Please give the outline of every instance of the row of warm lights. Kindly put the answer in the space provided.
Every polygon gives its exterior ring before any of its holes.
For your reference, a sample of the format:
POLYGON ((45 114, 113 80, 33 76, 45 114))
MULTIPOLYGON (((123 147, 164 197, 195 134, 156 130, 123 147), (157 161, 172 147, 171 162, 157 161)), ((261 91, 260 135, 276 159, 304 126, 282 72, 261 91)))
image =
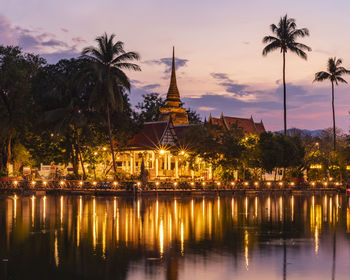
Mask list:
MULTIPOLYGON (((58 183, 62 186, 65 185, 65 181, 62 180, 58 183)), ((37 181, 33 181, 35 180, 31 181, 31 183, 34 187, 36 185, 37 181)), ((13 181, 13 183, 16 187, 18 185, 18 181, 14 180, 16 181, 13 181)), ((44 186, 46 186, 48 182, 46 181, 44 181, 42 182, 44 186)), ((119 185, 118 184, 118 182, 114 181, 113 184, 115 186, 119 185)), ((97 184, 97 183, 95 180, 92 184, 96 186, 97 184)), ((81 186, 83 185, 83 181, 80 181, 79 184, 81 186)))

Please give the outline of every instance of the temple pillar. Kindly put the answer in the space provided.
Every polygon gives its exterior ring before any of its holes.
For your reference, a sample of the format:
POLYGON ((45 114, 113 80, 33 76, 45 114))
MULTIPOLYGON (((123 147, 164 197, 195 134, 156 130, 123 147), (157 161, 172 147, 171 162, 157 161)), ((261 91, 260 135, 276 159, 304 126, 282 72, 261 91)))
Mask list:
POLYGON ((168 155, 168 170, 171 170, 171 155, 168 155))
POLYGON ((159 161, 158 156, 156 156, 155 161, 155 176, 158 177, 159 175, 159 161))
POLYGON ((208 179, 211 180, 212 180, 212 167, 210 164, 209 169, 208 179))
POLYGON ((133 172, 134 170, 133 168, 134 164, 133 154, 130 154, 130 174, 132 175, 135 173, 133 172))
POLYGON ((175 177, 178 178, 179 178, 178 165, 178 156, 176 156, 175 159, 175 177))

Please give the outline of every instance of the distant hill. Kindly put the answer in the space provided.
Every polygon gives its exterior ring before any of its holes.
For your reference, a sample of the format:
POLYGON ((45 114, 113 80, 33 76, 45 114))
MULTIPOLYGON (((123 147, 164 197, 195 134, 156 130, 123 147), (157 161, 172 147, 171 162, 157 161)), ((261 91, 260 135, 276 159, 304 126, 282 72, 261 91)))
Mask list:
MULTIPOLYGON (((302 129, 295 128, 291 128, 287 130, 287 134, 291 136, 298 134, 299 134, 303 136, 309 135, 313 137, 316 137, 320 135, 321 134, 323 130, 321 129, 314 130, 302 129)), ((285 131, 281 130, 280 131, 276 131, 276 133, 282 133, 285 131)))

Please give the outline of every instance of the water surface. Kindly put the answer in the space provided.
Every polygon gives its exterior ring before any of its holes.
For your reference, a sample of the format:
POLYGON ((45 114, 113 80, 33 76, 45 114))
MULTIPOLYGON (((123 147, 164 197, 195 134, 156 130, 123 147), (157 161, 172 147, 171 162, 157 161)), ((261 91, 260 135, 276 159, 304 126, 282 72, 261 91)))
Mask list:
POLYGON ((176 279, 202 280, 215 279, 350 279, 350 217, 349 202, 346 196, 336 195, 292 196, 272 196, 179 197, 127 198, 66 196, 0 197, 0 236, 1 280, 7 275, 8 279, 176 279))

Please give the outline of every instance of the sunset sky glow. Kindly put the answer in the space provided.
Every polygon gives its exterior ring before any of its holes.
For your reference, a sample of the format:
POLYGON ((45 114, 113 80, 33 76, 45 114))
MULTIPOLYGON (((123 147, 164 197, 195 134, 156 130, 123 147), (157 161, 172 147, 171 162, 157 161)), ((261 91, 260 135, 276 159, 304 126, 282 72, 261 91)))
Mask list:
MULTIPOLYGON (((147 92, 158 92, 165 95, 169 84, 169 66, 172 46, 175 46, 178 84, 181 96, 186 106, 195 109, 203 116, 220 116, 222 111, 225 115, 240 117, 253 117, 256 122, 263 118, 267 130, 279 130, 283 129, 282 92, 282 56, 278 51, 265 57, 261 55, 263 47, 262 38, 270 33, 269 24, 278 22, 281 15, 287 14, 295 19, 299 28, 306 27, 310 30, 310 37, 300 40, 314 49, 310 54, 307 62, 292 54, 287 53, 287 82, 288 126, 309 129, 317 129, 330 127, 332 123, 331 114, 331 89, 329 83, 312 83, 315 72, 325 70, 327 59, 332 56, 343 58, 345 67, 350 68, 350 40, 346 31, 350 25, 350 2, 346 0, 298 0, 290 2, 273 0, 220 1, 200 0, 141 0, 119 1, 106 0, 94 1, 90 0, 58 1, 30 0, 0 0, 0 45, 19 45, 26 51, 41 54, 52 64, 63 58, 78 57, 83 47, 94 44, 93 39, 104 32, 116 34, 118 40, 125 42, 125 49, 138 52, 141 56, 142 73, 128 73, 133 85, 129 100, 134 104, 141 100, 141 95, 147 92)), ((349 85, 341 85, 336 88, 336 115, 337 125, 348 133, 349 129, 349 85)), ((350 81, 350 76, 344 78, 350 81)))

